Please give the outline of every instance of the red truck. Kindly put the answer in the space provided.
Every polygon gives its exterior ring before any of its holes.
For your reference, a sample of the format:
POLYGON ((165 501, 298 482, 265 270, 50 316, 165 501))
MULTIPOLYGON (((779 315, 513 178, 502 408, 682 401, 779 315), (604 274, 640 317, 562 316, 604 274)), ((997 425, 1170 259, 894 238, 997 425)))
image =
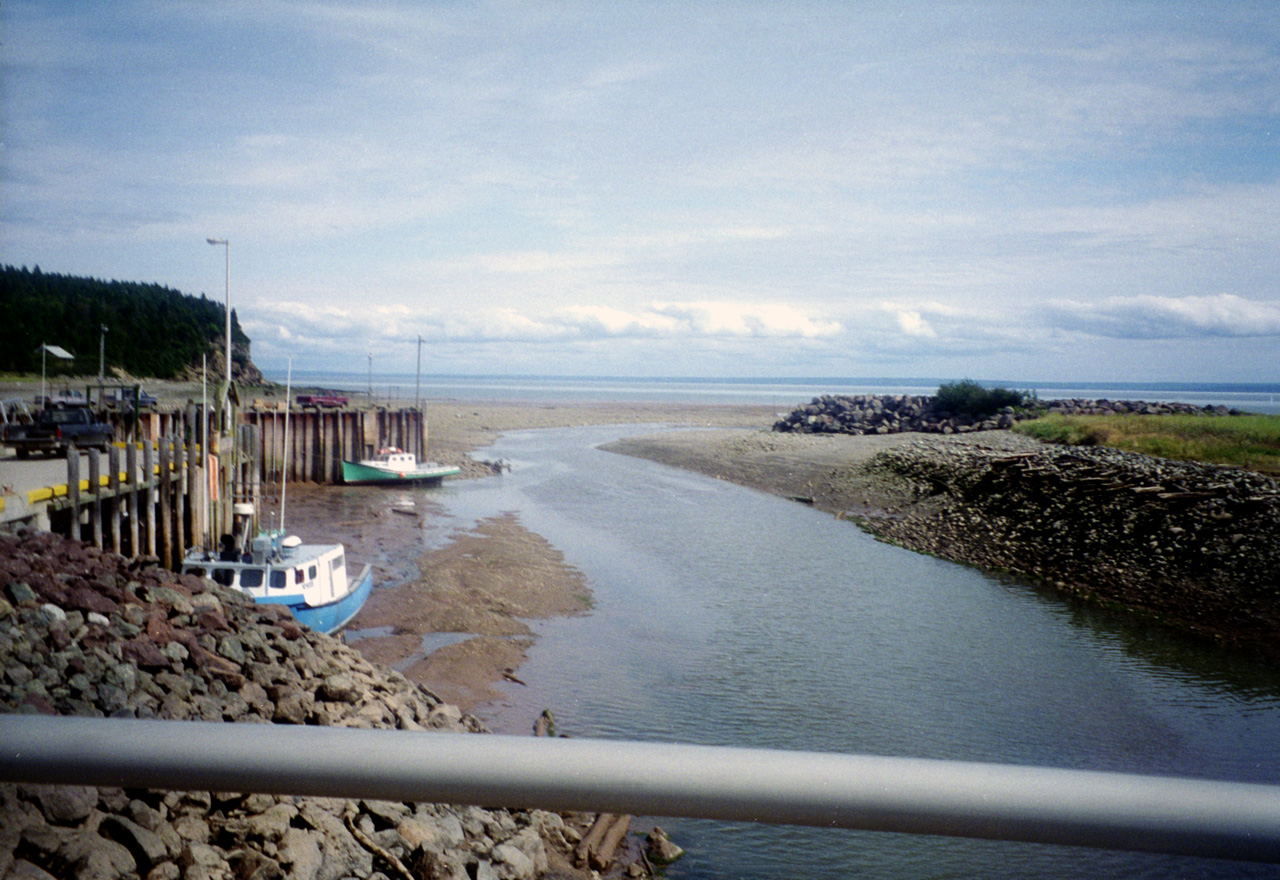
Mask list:
POLYGON ((330 393, 308 394, 297 395, 296 400, 297 404, 304 408, 310 407, 321 408, 337 408, 346 406, 349 402, 347 397, 330 393))

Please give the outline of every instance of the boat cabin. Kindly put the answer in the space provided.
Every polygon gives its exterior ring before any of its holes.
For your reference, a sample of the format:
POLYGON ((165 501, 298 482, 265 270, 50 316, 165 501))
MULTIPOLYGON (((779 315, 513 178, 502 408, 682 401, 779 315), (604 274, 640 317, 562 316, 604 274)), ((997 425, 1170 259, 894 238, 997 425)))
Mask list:
POLYGON ((208 577, 217 583, 239 590, 260 603, 315 606, 329 604, 349 593, 343 546, 339 544, 327 545, 303 545, 297 537, 286 538, 277 545, 271 537, 261 536, 253 540, 251 553, 229 557, 227 553, 191 554, 183 562, 182 572, 208 577))
POLYGON ((417 467, 416 456, 412 453, 406 452, 394 447, 385 447, 378 450, 369 463, 384 466, 391 470, 414 471, 417 467))

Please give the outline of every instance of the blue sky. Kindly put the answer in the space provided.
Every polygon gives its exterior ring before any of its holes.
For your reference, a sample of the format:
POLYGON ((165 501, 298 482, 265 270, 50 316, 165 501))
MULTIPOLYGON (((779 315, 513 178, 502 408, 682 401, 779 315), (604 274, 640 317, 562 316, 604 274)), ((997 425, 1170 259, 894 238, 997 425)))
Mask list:
POLYGON ((413 371, 421 334, 425 372, 727 376, 904 376, 1042 380, 1280 381, 1280 21, 1272 2, 1027 3, 615 2, 340 2, 131 0, 4 3, 0 5, 0 262, 98 278, 149 281, 223 298, 224 252, 206 237, 231 240, 231 296, 260 366, 344 370, 413 371))

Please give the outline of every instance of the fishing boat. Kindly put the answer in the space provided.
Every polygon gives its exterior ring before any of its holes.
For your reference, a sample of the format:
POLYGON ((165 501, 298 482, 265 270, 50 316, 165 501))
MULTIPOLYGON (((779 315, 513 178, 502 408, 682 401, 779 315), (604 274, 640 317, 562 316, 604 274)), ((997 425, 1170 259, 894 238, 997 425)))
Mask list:
MULTIPOLYGON (((342 628, 356 615, 367 599, 372 589, 372 566, 366 564, 357 577, 350 577, 346 567, 343 544, 305 544, 296 536, 285 536, 282 530, 260 534, 248 541, 225 534, 217 551, 196 548, 185 554, 182 572, 208 577, 216 582, 246 594, 261 604, 287 605, 297 621, 320 633, 332 633, 342 628)), ((252 505, 236 504, 236 517, 251 517, 252 505)))
POLYGON ((428 462, 419 463, 412 452, 406 452, 395 447, 382 447, 375 453, 374 457, 357 461, 342 461, 343 481, 348 484, 415 483, 440 482, 445 477, 460 474, 460 467, 428 462))
MULTIPOLYGON (((281 471, 280 530, 257 531, 255 505, 244 502, 232 504, 233 533, 223 535, 216 550, 211 548, 211 535, 205 535, 205 546, 189 549, 183 559, 182 572, 202 576, 247 595, 260 604, 285 605, 298 622, 326 635, 337 631, 354 618, 372 592, 372 566, 367 563, 354 579, 347 571, 344 544, 305 544, 296 536, 286 536, 283 526, 285 516, 290 422, 286 411, 284 440, 285 456, 281 471)), ((285 395, 288 400, 291 386, 291 359, 285 395)))

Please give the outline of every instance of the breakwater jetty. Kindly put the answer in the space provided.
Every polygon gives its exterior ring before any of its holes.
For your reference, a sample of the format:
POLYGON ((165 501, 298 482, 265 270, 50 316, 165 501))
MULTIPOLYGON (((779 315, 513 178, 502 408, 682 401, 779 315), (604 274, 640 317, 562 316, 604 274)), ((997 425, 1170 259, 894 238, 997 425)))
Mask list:
MULTIPOLYGON (((322 725, 401 730, 409 737, 437 731, 480 732, 483 725, 398 673, 369 663, 353 648, 297 625, 289 616, 208 581, 129 562, 118 556, 48 532, 0 538, 0 711, 55 715, 322 725)), ((120 877, 263 878, 483 877, 523 880, 545 875, 572 876, 572 850, 585 835, 592 818, 539 811, 253 794, 0 784, 0 876, 55 876, 89 880, 120 877)))
POLYGON ((940 405, 934 396, 906 395, 822 395, 778 418, 773 425, 773 431, 786 432, 864 435, 912 432, 950 434, 1009 429, 1018 421, 1054 414, 1070 415, 1171 414, 1232 415, 1240 412, 1223 406, 1197 406, 1185 403, 1072 399, 1041 401, 1027 407, 1016 408, 1009 406, 987 415, 973 415, 951 412, 940 405))
POLYGON ((1175 461, 1099 447, 1046 446, 1013 452, 979 443, 941 445, 922 440, 876 454, 864 467, 870 474, 907 483, 909 497, 893 515, 852 516, 876 536, 915 550, 976 566, 1033 575, 1060 590, 1141 611, 1188 630, 1233 643, 1256 646, 1275 658, 1280 626, 1280 481, 1238 468, 1175 461))

